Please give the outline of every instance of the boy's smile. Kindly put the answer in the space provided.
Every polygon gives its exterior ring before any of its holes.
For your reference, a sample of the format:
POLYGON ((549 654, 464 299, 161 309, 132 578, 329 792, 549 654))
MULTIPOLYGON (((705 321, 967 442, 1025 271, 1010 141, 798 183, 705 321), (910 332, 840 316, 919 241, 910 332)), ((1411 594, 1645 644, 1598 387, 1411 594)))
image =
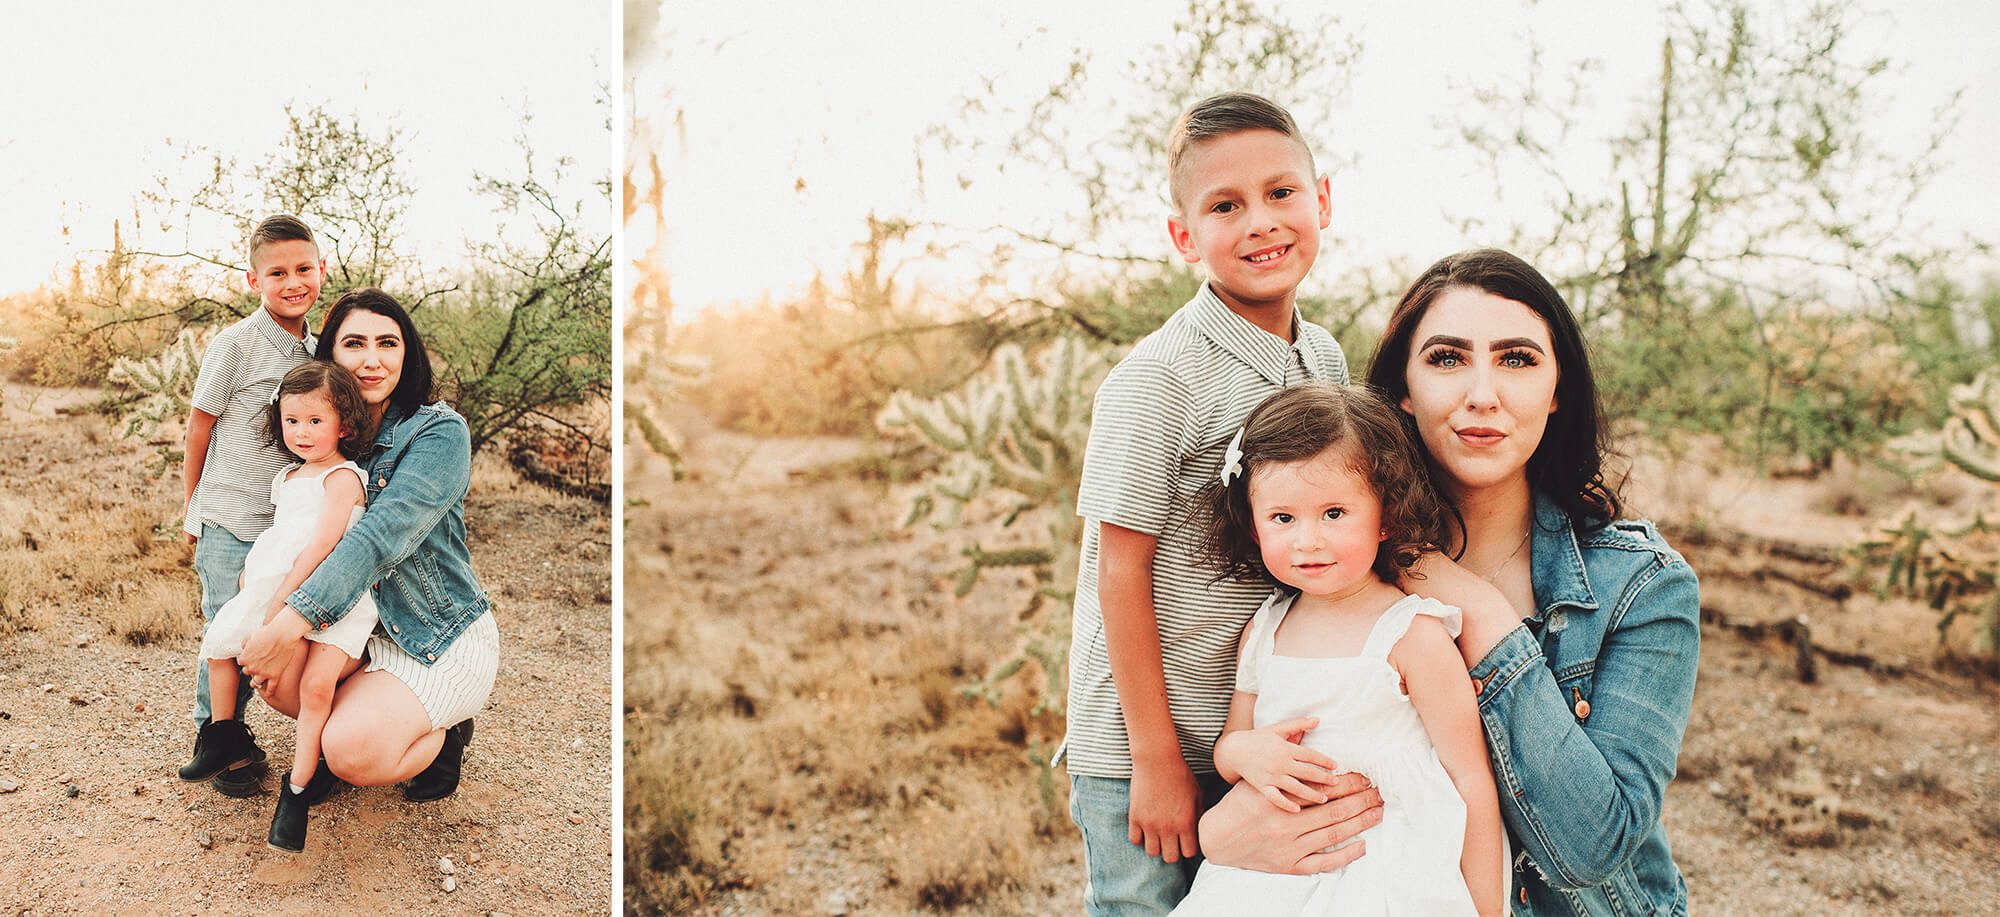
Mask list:
POLYGON ((1188 148, 1179 165, 1183 195, 1169 221, 1170 237, 1185 262, 1206 264, 1212 290, 1236 312, 1278 312, 1269 318, 1288 320, 1297 289, 1316 259, 1319 231, 1330 224, 1330 191, 1327 179, 1312 176, 1310 158, 1298 141, 1274 130, 1253 129, 1204 140, 1188 148))
POLYGON ((324 264, 314 243, 301 240, 283 240, 262 244, 254 254, 252 270, 246 274, 250 289, 258 293, 263 305, 280 324, 290 330, 296 326, 302 334, 304 317, 317 301, 323 280, 324 264))

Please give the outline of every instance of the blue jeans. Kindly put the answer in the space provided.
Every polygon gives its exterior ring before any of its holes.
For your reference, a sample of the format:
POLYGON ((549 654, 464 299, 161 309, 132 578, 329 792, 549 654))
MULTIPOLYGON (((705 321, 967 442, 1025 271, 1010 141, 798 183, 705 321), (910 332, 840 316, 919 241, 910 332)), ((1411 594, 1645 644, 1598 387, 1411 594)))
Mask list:
MULTIPOLYGON (((226 528, 212 524, 204 524, 195 548, 194 565, 202 590, 201 610, 205 624, 212 621, 222 606, 237 593, 245 559, 252 545, 237 538, 226 528)), ((207 720, 211 715, 208 675, 209 669, 206 660, 197 660, 197 677, 196 700, 193 716, 198 723, 207 720)), ((240 720, 251 692, 241 689, 244 684, 239 670, 239 688, 236 699, 235 713, 240 720)))
MULTIPOLYGON (((1198 856, 1169 865, 1160 858, 1147 855, 1144 846, 1129 841, 1130 780, 1071 775, 1070 814, 1083 834, 1087 880, 1085 895, 1086 912, 1093 917, 1132 917, 1167 914, 1186 896, 1202 859, 1198 856)), ((1217 803, 1231 786, 1213 773, 1195 775, 1203 795, 1203 811, 1217 803)))

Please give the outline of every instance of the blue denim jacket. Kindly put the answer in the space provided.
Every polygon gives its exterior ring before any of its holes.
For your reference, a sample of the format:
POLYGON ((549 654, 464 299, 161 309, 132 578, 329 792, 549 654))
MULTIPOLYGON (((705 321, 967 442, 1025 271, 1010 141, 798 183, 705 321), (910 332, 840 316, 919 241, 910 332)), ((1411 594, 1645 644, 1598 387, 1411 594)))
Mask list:
POLYGON ((1591 915, 1686 914, 1687 892, 1661 823, 1662 796, 1673 777, 1693 695, 1698 658, 1698 582, 1692 569, 1646 522, 1618 521, 1595 532, 1578 532, 1560 507, 1538 495, 1531 559, 1537 613, 1500 641, 1472 670, 1505 822, 1515 852, 1513 913, 1591 915))
POLYGON ((471 624, 488 610, 489 602, 474 576, 465 537, 464 502, 470 479, 470 435, 464 419, 441 401, 403 416, 393 408, 384 417, 371 452, 358 462, 365 470, 366 511, 288 602, 315 627, 326 627, 344 616, 365 590, 372 590, 383 631, 404 650, 429 665, 471 624))

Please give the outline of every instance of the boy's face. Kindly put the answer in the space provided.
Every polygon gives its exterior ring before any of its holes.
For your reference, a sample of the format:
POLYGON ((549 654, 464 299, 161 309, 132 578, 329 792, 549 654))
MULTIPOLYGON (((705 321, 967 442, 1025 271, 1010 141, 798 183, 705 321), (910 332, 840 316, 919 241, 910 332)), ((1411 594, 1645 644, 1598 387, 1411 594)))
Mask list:
POLYGON ((1182 191, 1168 228, 1175 248, 1187 263, 1205 263, 1213 291, 1231 307, 1246 308, 1291 304, 1297 289, 1316 259, 1319 232, 1330 224, 1330 191, 1327 179, 1312 176, 1310 158, 1299 142, 1277 131, 1254 129, 1202 140, 1185 150, 1180 165, 1182 191))
POLYGON ((302 240, 284 240, 262 244, 254 253, 251 270, 246 274, 250 289, 259 294, 263 305, 277 319, 289 321, 302 320, 317 300, 322 283, 325 266, 314 243, 302 240))

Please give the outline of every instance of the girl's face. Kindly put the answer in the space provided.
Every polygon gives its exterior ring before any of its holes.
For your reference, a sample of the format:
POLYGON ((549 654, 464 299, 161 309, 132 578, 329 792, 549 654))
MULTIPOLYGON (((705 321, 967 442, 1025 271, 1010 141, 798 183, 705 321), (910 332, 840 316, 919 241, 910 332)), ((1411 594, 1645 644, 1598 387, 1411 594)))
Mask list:
POLYGON ((280 399, 280 415, 285 444, 292 453, 308 464, 319 462, 337 455, 343 426, 327 392, 323 390, 283 395, 280 399))
POLYGON ((1381 527, 1381 506, 1369 482, 1350 468, 1340 450, 1331 448, 1310 459, 1258 467, 1249 481, 1248 492, 1256 539, 1264 566, 1277 580, 1306 594, 1337 599, 1354 594, 1374 581, 1372 566, 1385 535, 1381 527))
POLYGON ((1478 288, 1457 287, 1439 296, 1415 327, 1405 373, 1408 394, 1399 405, 1413 417, 1425 449, 1450 480, 1444 482, 1457 495, 1524 478, 1526 464, 1541 441, 1550 415, 1557 409, 1556 389, 1559 373, 1547 324, 1529 307, 1478 288))
POLYGON ((357 308, 346 315, 335 334, 332 358, 335 363, 350 372, 359 382, 364 401, 372 407, 385 405, 399 382, 405 349, 401 328, 394 319, 357 308))

